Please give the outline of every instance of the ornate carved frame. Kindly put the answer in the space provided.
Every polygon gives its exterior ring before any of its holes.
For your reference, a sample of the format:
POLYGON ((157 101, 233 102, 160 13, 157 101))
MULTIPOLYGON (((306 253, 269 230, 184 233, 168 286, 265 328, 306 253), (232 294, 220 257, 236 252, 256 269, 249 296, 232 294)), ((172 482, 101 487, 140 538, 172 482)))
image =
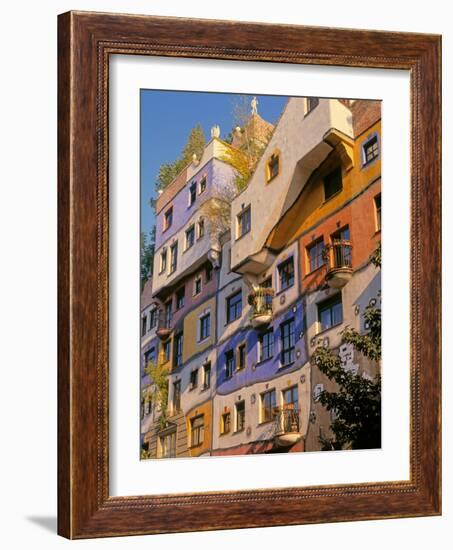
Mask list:
POLYGON ((78 12, 70 12, 59 16, 58 186, 59 190, 59 346, 58 397, 59 401, 58 532, 67 538, 80 538, 386 518, 435 515, 441 512, 441 411, 440 344, 441 266, 440 250, 441 196, 441 39, 433 35, 324 28, 78 12), (411 423, 410 481, 152 496, 110 497, 108 486, 108 373, 108 102, 109 58, 111 54, 185 57, 400 69, 410 70, 411 88, 411 423))

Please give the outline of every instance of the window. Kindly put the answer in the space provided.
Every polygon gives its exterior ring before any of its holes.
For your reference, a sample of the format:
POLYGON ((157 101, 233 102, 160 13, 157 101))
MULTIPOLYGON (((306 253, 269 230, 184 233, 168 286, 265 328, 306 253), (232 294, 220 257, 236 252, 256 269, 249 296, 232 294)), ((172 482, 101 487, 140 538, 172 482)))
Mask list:
POLYGON ((341 323, 343 319, 341 293, 338 294, 319 304, 318 305, 318 318, 320 326, 320 330, 322 331, 330 328, 341 323))
POLYGON ((260 284, 261 289, 262 288, 272 288, 272 276, 268 277, 260 284))
POLYGON ((195 238, 195 226, 193 225, 187 229, 185 235, 185 250, 187 250, 191 248, 194 244, 195 238))
POLYGON ((242 311, 242 291, 240 290, 234 294, 226 299, 226 303, 227 323, 230 323, 236 319, 240 318, 242 311))
POLYGON ((145 336, 147 329, 147 320, 146 316, 144 316, 142 317, 141 334, 143 336, 145 336))
POLYGON ((171 207, 165 212, 164 217, 164 226, 163 230, 165 231, 171 227, 173 219, 173 207, 171 207))
POLYGON ((151 330, 156 327, 157 323, 157 309, 155 308, 153 308, 150 312, 149 316, 150 318, 149 326, 150 330, 151 330))
POLYGON ((211 363, 209 362, 204 365, 203 366, 203 389, 206 389, 210 387, 211 379, 211 363))
POLYGON ((161 252, 160 259, 160 273, 162 273, 166 271, 167 267, 167 250, 165 249, 161 252))
POLYGON ((185 303, 185 286, 182 286, 176 293, 176 309, 178 310, 184 307, 185 303))
POLYGON ((227 379, 231 378, 233 375, 235 365, 234 358, 234 352, 233 350, 229 350, 225 352, 225 375, 227 379))
POLYGON ((273 420, 276 407, 276 393, 275 388, 262 394, 261 395, 261 401, 260 422, 262 423, 267 422, 273 420))
POLYGON ((281 324, 281 362, 282 366, 288 365, 294 362, 295 358, 295 322, 294 318, 281 324))
POLYGON ((191 183, 189 189, 189 207, 193 205, 196 200, 197 190, 196 192, 197 185, 196 181, 195 181, 191 183))
POLYGON ((194 295, 201 293, 202 287, 202 283, 201 276, 197 276, 197 277, 194 282, 194 295))
POLYGON ((172 458, 176 457, 176 429, 170 433, 159 437, 160 446, 160 450, 159 457, 162 458, 172 458))
POLYGON ((227 412, 221 415, 221 422, 220 431, 221 435, 229 433, 231 428, 231 412, 227 412))
POLYGON ((200 239, 204 236, 205 232, 205 223, 204 218, 200 218, 198 221, 198 237, 196 238, 200 239))
POLYGON ((144 360, 145 366, 150 362, 154 362, 155 360, 155 347, 152 347, 144 353, 144 360))
POLYGON ((177 260, 178 244, 176 241, 170 248, 170 273, 174 273, 176 271, 177 267, 177 260))
POLYGON ((379 156, 379 151, 378 136, 374 135, 364 143, 362 147, 363 149, 363 166, 371 162, 379 156))
POLYGON ((162 344, 163 348, 163 362, 166 363, 170 360, 171 349, 170 348, 170 341, 166 342, 165 342, 162 344))
POLYGON ((259 361, 264 361, 269 359, 273 357, 274 353, 274 336, 273 329, 271 329, 266 332, 260 335, 259 340, 259 361))
POLYGON ((190 376, 190 390, 191 390, 195 389, 198 385, 198 369, 195 369, 191 371, 190 376))
POLYGON ((319 103, 319 98, 315 97, 307 97, 306 100, 306 115, 308 115, 319 103))
POLYGON ((238 346, 237 351, 237 369, 240 370, 246 367, 246 345, 247 344, 243 343, 238 346))
POLYGON ((178 368, 181 364, 182 366, 183 358, 183 334, 182 332, 175 335, 174 344, 175 353, 174 362, 174 366, 178 368))
POLYGON ((171 328, 172 318, 172 302, 173 301, 169 300, 165 303, 164 310, 164 328, 171 328))
POLYGON ((207 313, 200 318, 200 341, 201 341, 209 337, 210 335, 211 321, 210 323, 211 318, 210 313, 207 313))
POLYGON ((191 419, 190 423, 191 431, 191 446, 197 446, 202 444, 204 439, 204 415, 200 415, 191 419))
POLYGON ((205 270, 206 280, 206 282, 210 282, 213 278, 213 267, 211 263, 208 263, 205 270))
POLYGON ((286 409, 290 409, 295 411, 299 411, 298 400, 298 390, 297 386, 293 386, 282 391, 283 402, 286 409))
POLYGON ((173 411, 176 412, 181 410, 181 380, 176 380, 178 381, 173 382, 173 411))
POLYGON ((200 182, 199 187, 199 194, 203 193, 206 189, 207 183, 207 178, 205 177, 203 177, 200 182))
POLYGON ((341 167, 337 167, 337 168, 328 174, 324 179, 324 190, 325 200, 327 200, 333 196, 337 193, 342 190, 342 176, 341 167))
POLYGON ((291 257, 279 264, 278 268, 280 288, 278 289, 281 291, 293 286, 294 282, 294 261, 293 257, 291 257))
POLYGON ((381 194, 378 194, 374 199, 375 210, 376 218, 376 230, 379 231, 381 230, 381 194))
POLYGON ((278 153, 273 153, 267 162, 266 167, 266 181, 269 182, 278 175, 279 171, 279 162, 280 158, 278 153))
POLYGON ((251 210, 250 206, 246 207, 241 213, 237 215, 237 238, 241 237, 249 232, 251 228, 251 210))
POLYGON ((235 404, 235 432, 239 432, 244 430, 245 426, 245 401, 241 401, 235 404))
POLYGON ((307 253, 309 261, 309 272, 313 271, 324 265, 325 261, 324 255, 325 253, 325 247, 323 238, 321 238, 311 244, 307 248, 307 253))

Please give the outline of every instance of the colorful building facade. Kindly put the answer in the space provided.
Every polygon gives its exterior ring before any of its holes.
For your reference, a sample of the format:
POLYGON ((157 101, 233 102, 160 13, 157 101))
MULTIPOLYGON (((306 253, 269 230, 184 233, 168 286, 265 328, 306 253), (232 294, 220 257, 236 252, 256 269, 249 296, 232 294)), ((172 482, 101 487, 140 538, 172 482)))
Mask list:
POLYGON ((347 325, 364 334, 363 311, 368 304, 380 306, 380 270, 369 260, 381 240, 381 136, 380 102, 291 97, 274 128, 253 111, 248 126, 257 129, 256 139, 266 144, 247 186, 231 200, 231 225, 220 234, 212 229, 205 205, 222 197, 222 190, 233 183, 237 173, 227 161, 229 149, 240 144, 240 129, 236 130, 231 145, 221 141, 215 128, 201 158, 193 160, 158 198, 156 209, 156 244, 153 281, 145 287, 141 326, 156 324, 142 335, 142 445, 147 457, 229 455, 320 450, 322 437, 328 435, 332 416, 318 401, 319 393, 335 387, 309 360, 318 345, 332 348, 340 357, 344 368, 371 378, 378 374, 381 368, 341 342, 341 332, 347 325), (143 368, 150 360, 166 369, 165 403, 145 404, 153 399, 153 382, 143 368))

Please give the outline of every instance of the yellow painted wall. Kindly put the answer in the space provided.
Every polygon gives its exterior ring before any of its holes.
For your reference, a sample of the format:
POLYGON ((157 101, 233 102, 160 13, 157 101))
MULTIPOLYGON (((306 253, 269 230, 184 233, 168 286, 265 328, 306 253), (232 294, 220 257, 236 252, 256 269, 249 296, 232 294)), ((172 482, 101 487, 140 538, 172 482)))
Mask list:
POLYGON ((199 305, 199 306, 190 312, 184 319, 183 331, 184 335, 183 344, 183 359, 184 363, 189 360, 195 355, 207 349, 215 344, 216 316, 216 303, 214 297, 199 305), (197 341, 197 334, 199 319, 203 311, 208 308, 210 308, 211 318, 211 326, 210 337, 200 342, 197 341))
POLYGON ((212 446, 212 400, 210 400, 198 406, 187 414, 186 420, 189 448, 190 456, 198 456, 206 452, 211 450, 212 446), (191 419, 200 415, 204 415, 204 438, 202 444, 195 447, 191 447, 191 419))
POLYGON ((362 168, 361 152, 363 143, 374 133, 378 133, 380 142, 381 123, 379 121, 356 139, 353 148, 353 167, 347 172, 343 167, 343 189, 337 194, 324 202, 324 194, 323 177, 339 164, 339 156, 334 153, 329 156, 320 168, 310 179, 305 188, 294 204, 271 233, 267 242, 271 248, 280 249, 335 211, 365 188, 375 179, 381 175, 381 156, 367 167, 362 168))

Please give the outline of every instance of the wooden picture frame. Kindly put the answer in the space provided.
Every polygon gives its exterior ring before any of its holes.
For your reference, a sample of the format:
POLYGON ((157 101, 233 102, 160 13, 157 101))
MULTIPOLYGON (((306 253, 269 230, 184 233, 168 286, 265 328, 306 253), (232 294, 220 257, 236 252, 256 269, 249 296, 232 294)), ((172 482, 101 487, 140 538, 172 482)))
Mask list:
POLYGON ((441 381, 440 374, 441 336, 440 326, 441 288, 440 230, 441 220, 441 39, 435 35, 324 28, 78 12, 60 14, 58 24, 59 63, 58 142, 59 274, 58 417, 58 533, 69 538, 80 538, 237 528, 436 515, 441 514, 441 381), (121 497, 109 497, 108 442, 109 326, 108 245, 108 104, 109 58, 111 54, 205 58, 410 70, 411 104, 411 311, 410 343, 411 433, 409 481, 168 495, 121 497))

